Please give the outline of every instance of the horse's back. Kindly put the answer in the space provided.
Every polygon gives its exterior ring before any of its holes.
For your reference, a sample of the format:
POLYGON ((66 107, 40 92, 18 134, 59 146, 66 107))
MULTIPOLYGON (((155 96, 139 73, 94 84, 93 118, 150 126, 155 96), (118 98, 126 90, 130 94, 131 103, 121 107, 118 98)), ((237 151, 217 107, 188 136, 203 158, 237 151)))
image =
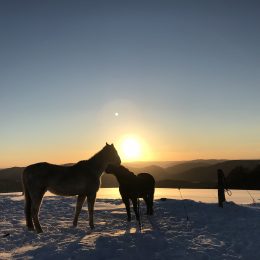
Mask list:
POLYGON ((65 166, 61 166, 44 162, 40 162, 42 163, 38 163, 27 166, 24 170, 22 176, 22 178, 24 185, 28 185, 31 183, 37 183, 43 185, 44 185, 48 182, 49 178, 56 178, 57 174, 66 172, 65 166))
POLYGON ((154 187, 155 185, 155 180, 153 176, 151 174, 147 173, 141 173, 137 175, 137 178, 139 182, 142 182, 142 184, 146 184, 154 187))
POLYGON ((65 171, 65 167, 64 166, 60 166, 58 165, 52 164, 45 162, 42 162, 34 164, 28 166, 24 169, 23 174, 24 177, 28 177, 38 175, 36 176, 42 175, 47 176, 45 175, 51 174, 54 172, 63 172, 65 171))
POLYGON ((45 191, 48 190, 53 193, 59 195, 65 195, 72 196, 80 194, 95 193, 99 189, 100 183, 99 178, 93 178, 87 167, 84 173, 83 168, 79 168, 71 166, 62 166, 48 163, 44 162, 31 165, 25 168, 22 178, 23 178, 23 184, 25 188, 32 190, 32 189, 45 191))
POLYGON ((123 196, 130 197, 136 197, 134 196, 141 197, 146 196, 147 193, 154 193, 155 186, 155 182, 154 178, 151 174, 147 173, 141 173, 137 175, 135 175, 135 178, 131 179, 128 183, 120 184, 119 187, 120 194, 123 196))

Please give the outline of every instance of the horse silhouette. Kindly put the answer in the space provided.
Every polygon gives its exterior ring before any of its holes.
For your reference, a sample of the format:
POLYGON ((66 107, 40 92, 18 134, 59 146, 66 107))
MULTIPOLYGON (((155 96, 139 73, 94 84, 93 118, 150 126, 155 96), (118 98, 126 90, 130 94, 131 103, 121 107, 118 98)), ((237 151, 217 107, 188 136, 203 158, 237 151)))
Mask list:
POLYGON ((155 185, 155 181, 152 175, 148 173, 141 173, 136 175, 123 166, 108 165, 105 171, 108 174, 112 174, 116 177, 119 184, 119 189, 121 196, 126 208, 127 214, 127 220, 131 222, 130 203, 130 199, 132 202, 137 221, 140 217, 137 208, 138 203, 137 202, 138 198, 143 198, 146 204, 147 208, 147 214, 152 216, 153 212, 153 204, 155 185))
POLYGON ((46 163, 47 162, 34 164, 26 167, 22 175, 22 179, 25 198, 25 209, 26 225, 30 231, 36 229, 37 233, 43 232, 38 217, 38 215, 42 199, 47 190, 57 195, 72 196, 77 195, 77 201, 73 225, 77 227, 78 218, 84 202, 87 196, 87 198, 89 217, 89 225, 93 230, 94 226, 93 215, 95 199, 96 199, 96 194, 100 186, 100 177, 109 164, 120 165, 121 161, 119 156, 113 144, 106 144, 105 147, 88 160, 79 161, 79 162, 72 166, 62 166, 46 163))

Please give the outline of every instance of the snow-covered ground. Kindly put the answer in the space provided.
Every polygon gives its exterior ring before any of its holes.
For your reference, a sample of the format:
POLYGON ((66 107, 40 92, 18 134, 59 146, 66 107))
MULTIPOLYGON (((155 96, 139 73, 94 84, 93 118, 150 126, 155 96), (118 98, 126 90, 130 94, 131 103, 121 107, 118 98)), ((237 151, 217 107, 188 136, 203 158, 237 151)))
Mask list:
MULTIPOLYGON (((181 195, 177 189, 158 189, 156 193, 155 208, 155 214, 151 218, 142 213, 143 228, 141 232, 134 220, 129 224, 126 220, 125 208, 114 189, 101 189, 95 207, 95 230, 91 231, 88 226, 87 210, 85 206, 79 218, 79 225, 76 229, 71 226, 74 212, 75 198, 54 196, 49 195, 44 198, 40 214, 40 221, 45 232, 38 235, 25 229, 25 223, 23 211, 23 197, 18 194, 0 194, 0 259, 118 259, 244 259, 260 259, 260 192, 249 191, 257 203, 252 203, 252 199, 246 191, 236 191, 225 205, 223 209, 218 207, 216 203, 216 190, 181 190, 181 195), (158 197, 167 197, 167 201, 160 201, 158 197)), ((145 212, 143 203, 141 212, 145 212)))

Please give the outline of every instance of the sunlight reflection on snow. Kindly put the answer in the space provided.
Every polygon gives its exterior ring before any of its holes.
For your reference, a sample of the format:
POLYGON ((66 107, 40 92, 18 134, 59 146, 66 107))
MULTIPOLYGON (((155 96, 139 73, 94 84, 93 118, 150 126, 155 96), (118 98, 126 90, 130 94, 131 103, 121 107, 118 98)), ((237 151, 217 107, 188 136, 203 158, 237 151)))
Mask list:
POLYGON ((19 248, 15 249, 15 253, 17 254, 21 254, 26 252, 34 250, 38 248, 40 248, 40 246, 31 245, 27 244, 29 245, 25 245, 19 248))
MULTIPOLYGON (((206 203, 217 203, 217 189, 181 189, 181 193, 184 199, 190 199, 196 201, 200 201, 206 203)), ((102 203, 95 207, 95 210, 103 210, 109 206, 108 203, 111 203, 111 208, 115 208, 115 204, 119 206, 116 208, 123 208, 124 206, 121 200, 121 196, 120 196, 118 188, 101 188, 97 194, 97 199, 110 199, 110 201, 106 201, 103 205, 102 203)), ((239 204, 251 204, 252 200, 246 190, 232 190, 232 197, 226 196, 227 201, 232 201, 239 204)), ((180 191, 174 188, 156 188, 154 198, 159 199, 163 197, 170 199, 174 199, 181 200, 180 191)), ((9 193, 10 198, 14 201, 21 201, 25 198, 19 193, 9 193)), ((260 202, 260 191, 254 190, 250 191, 250 193, 254 198, 256 202, 260 202)), ((55 195, 49 192, 45 192, 45 197, 49 197, 49 200, 56 200, 56 196, 52 198, 50 197, 55 195)), ((75 203, 73 203, 70 205, 75 208, 75 203)), ((5 195, 3 192, 0 196, 5 195)), ((75 201, 76 203, 76 195, 75 197, 75 201)))
MULTIPOLYGON (((209 203, 217 203, 217 189, 181 189, 181 193, 184 199, 190 199, 195 201, 199 201, 209 203)), ((165 197, 169 199, 175 199, 182 200, 179 189, 171 188, 156 188, 154 196, 155 199, 159 199, 165 197)), ((251 204, 252 200, 248 194, 246 190, 232 190, 232 197, 226 196, 227 201, 232 201, 236 203, 243 204, 251 204)), ((121 199, 118 188, 100 188, 97 194, 97 199, 121 199)), ((250 192, 256 201, 260 200, 260 191, 255 190, 250 192)), ((46 192, 45 196, 54 196, 50 192, 46 192)), ((121 200, 117 202, 121 205, 121 200)), ((123 207, 123 203, 121 206, 123 207)), ((99 210, 99 208, 96 209, 99 210)))

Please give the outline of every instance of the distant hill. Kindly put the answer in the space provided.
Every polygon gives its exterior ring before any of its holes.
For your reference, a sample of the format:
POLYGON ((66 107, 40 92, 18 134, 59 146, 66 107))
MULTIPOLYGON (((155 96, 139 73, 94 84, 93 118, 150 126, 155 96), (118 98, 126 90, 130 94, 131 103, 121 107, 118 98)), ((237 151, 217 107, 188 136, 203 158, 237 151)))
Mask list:
MULTIPOLYGON (((241 187, 241 183, 245 183, 245 182, 255 188, 260 187, 260 160, 195 160, 183 162, 168 162, 159 165, 146 162, 139 162, 123 164, 136 174, 146 172, 152 174, 156 181, 156 187, 165 187, 208 188, 212 188, 216 187, 217 181, 217 170, 222 169, 227 177, 231 173, 232 177, 228 178, 232 181, 232 187, 241 187), (249 172, 252 175, 248 175, 249 172)), ((21 174, 24 168, 25 167, 15 167, 11 168, 0 170, 0 192, 9 192, 22 191, 21 178, 21 174)), ((119 187, 116 179, 113 175, 103 174, 101 182, 101 187, 119 187)), ((67 164, 65 165, 68 166, 73 165, 73 163, 67 164)))
POLYGON ((190 181, 194 182, 195 181, 216 182, 217 180, 217 170, 221 168, 224 172, 226 176, 230 173, 230 171, 236 167, 241 166, 250 169, 256 168, 255 167, 260 164, 260 160, 229 160, 222 162, 208 166, 195 167, 178 174, 172 172, 171 179, 180 180, 190 181))
POLYGON ((25 167, 11 167, 13 168, 9 168, 0 170, 0 192, 4 192, 13 191, 13 192, 20 191, 22 190, 21 179, 21 174, 24 168, 25 167))
POLYGON ((176 176, 180 176, 183 173, 190 170, 195 168, 206 167, 220 163, 224 162, 226 160, 216 160, 212 159, 206 160, 199 159, 201 160, 194 160, 181 163, 177 164, 167 168, 165 170, 170 174, 171 178, 176 175, 176 176))
POLYGON ((136 174, 141 173, 142 173, 146 172, 151 174, 157 180, 164 180, 169 178, 170 177, 170 173, 165 169, 159 166, 155 165, 151 165, 146 167, 141 168, 129 167, 129 171, 130 170, 136 174))
POLYGON ((136 162, 129 162, 123 163, 124 166, 128 168, 144 168, 153 165, 159 166, 163 168, 165 168, 179 164, 184 162, 186 161, 138 161, 136 162))

